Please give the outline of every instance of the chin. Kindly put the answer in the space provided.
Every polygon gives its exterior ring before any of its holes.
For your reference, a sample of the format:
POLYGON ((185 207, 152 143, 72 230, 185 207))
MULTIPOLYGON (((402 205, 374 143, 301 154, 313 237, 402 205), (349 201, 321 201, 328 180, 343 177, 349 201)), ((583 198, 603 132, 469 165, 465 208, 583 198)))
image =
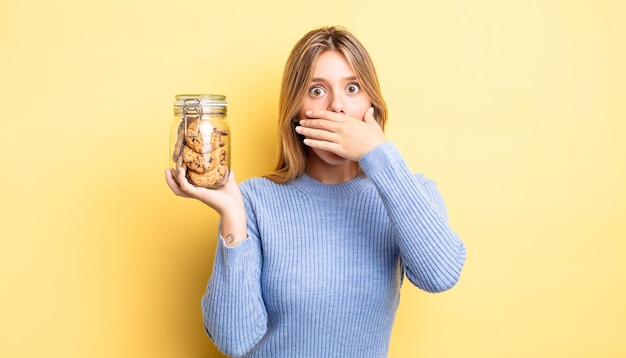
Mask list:
POLYGON ((350 160, 333 153, 325 151, 317 151, 318 150, 315 151, 318 157, 324 162, 329 165, 336 166, 347 165, 345 164, 354 163, 350 160))

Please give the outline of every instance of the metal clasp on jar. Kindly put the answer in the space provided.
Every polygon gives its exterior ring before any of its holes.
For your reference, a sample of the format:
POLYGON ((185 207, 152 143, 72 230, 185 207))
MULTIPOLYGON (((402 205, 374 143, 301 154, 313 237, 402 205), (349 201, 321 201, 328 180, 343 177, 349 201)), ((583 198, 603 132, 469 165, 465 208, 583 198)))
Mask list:
POLYGON ((182 106, 183 112, 183 117, 185 129, 185 133, 187 133, 188 125, 188 119, 195 119, 198 121, 198 125, 196 127, 195 133, 192 137, 197 137, 199 129, 199 122, 203 115, 203 111, 200 105, 200 100, 196 98, 192 98, 190 99, 185 99, 183 107, 182 106))

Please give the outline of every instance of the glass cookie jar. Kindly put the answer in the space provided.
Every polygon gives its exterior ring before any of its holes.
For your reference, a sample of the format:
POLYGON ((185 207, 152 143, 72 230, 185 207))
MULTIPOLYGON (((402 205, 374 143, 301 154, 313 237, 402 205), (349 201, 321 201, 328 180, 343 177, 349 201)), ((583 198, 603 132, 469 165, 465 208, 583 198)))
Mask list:
POLYGON ((176 170, 185 169, 187 180, 195 186, 213 189, 221 187, 227 182, 230 172, 230 130, 227 120, 227 104, 225 96, 212 94, 183 94, 175 96, 174 109, 174 118, 170 132, 170 166, 176 170))

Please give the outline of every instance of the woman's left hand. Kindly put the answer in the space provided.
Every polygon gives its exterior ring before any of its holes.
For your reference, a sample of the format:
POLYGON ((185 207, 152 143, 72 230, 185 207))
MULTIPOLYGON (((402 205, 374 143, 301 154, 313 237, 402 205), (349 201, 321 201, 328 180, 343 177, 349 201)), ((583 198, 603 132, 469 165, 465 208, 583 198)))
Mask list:
POLYGON ((340 156, 353 161, 357 161, 366 153, 387 141, 383 131, 373 116, 374 107, 370 107, 366 112, 363 119, 358 119, 344 114, 326 110, 313 110, 305 112, 310 119, 304 119, 299 122, 300 126, 296 126, 296 131, 305 137, 304 144, 310 147, 332 152, 340 156))

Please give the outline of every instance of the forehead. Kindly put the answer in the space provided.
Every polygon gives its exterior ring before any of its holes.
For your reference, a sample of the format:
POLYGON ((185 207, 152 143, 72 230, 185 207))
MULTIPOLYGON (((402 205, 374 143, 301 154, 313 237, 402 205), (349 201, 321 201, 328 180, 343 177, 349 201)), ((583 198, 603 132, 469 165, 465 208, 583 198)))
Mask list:
POLYGON ((313 66, 313 78, 324 77, 338 77, 342 78, 349 77, 354 77, 354 70, 344 55, 340 51, 332 50, 326 50, 318 56, 313 66))

